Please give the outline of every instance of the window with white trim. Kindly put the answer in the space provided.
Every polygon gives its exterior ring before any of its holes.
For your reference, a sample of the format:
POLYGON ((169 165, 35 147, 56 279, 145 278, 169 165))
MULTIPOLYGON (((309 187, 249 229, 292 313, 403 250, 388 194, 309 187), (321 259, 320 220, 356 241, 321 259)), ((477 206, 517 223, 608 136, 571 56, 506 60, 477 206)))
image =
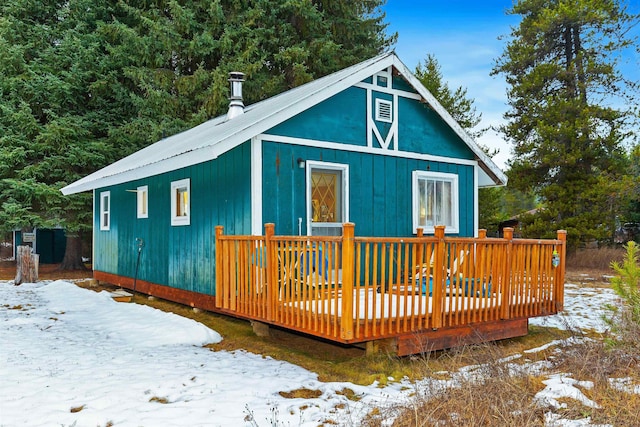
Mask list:
POLYGON ((393 104, 391 101, 380 99, 375 99, 375 120, 390 123, 393 121, 393 117, 392 112, 393 104))
POLYGON ((434 233, 436 225, 444 225, 446 233, 455 233, 459 231, 458 175, 454 174, 422 171, 413 171, 412 196, 413 229, 416 233, 418 228, 422 228, 427 233, 434 233))
POLYGON ((137 218, 148 218, 148 186, 139 186, 136 191, 137 197, 137 218))
POLYGON ((99 210, 100 214, 100 230, 106 231, 110 230, 110 191, 100 192, 100 206, 99 210))
POLYGON ((171 225, 175 226, 190 225, 190 179, 184 179, 182 180, 171 182, 171 225))

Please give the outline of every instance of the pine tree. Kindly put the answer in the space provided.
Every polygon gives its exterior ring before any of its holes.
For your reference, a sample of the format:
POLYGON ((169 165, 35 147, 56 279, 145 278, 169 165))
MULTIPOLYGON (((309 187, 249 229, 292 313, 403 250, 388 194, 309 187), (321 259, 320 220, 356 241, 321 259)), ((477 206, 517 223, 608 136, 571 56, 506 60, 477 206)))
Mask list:
POLYGON ((631 110, 623 106, 630 89, 617 67, 617 61, 621 52, 632 47, 635 41, 626 38, 627 30, 637 22, 637 16, 628 14, 623 6, 616 0, 519 0, 507 13, 523 16, 520 25, 514 30, 502 56, 498 60, 493 72, 504 74, 510 87, 508 93, 510 110, 504 117, 509 121, 501 130, 513 143, 513 157, 510 163, 510 184, 523 191, 534 190, 543 205, 536 226, 527 230, 530 236, 550 237, 554 229, 567 228, 571 243, 595 238, 600 239, 612 236, 617 206, 618 178, 625 167, 624 141, 629 137, 628 124, 634 117, 631 110), (620 107, 613 107, 612 97, 621 97, 620 107))
POLYGON ((396 40, 394 35, 388 36, 380 7, 384 0, 328 1, 278 0, 185 0, 105 1, 83 0, 6 0, 0 4, 0 229, 63 226, 68 238, 63 268, 81 268, 80 238, 92 228, 91 194, 62 197, 60 188, 159 139, 198 124, 227 110, 228 71, 244 71, 248 78, 245 90, 246 103, 252 103, 372 56, 388 48, 396 40))
POLYGON ((476 139, 482 136, 486 131, 486 129, 476 129, 482 118, 481 113, 478 113, 474 104, 474 99, 468 97, 467 93, 467 89, 461 86, 453 90, 449 87, 442 74, 441 67, 434 55, 428 54, 425 60, 417 65, 414 74, 429 91, 469 135, 476 139))

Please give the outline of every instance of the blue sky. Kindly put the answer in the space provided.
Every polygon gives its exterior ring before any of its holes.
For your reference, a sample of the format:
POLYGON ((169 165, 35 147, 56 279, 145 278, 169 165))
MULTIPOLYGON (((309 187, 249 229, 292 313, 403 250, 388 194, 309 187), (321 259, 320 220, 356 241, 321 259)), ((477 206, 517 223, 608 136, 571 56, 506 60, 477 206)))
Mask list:
MULTIPOLYGON (((394 49, 402 61, 412 70, 429 54, 434 54, 442 69, 443 76, 451 88, 464 87, 468 90, 468 96, 474 99, 477 110, 482 113, 483 120, 480 126, 498 125, 503 122, 503 114, 508 110, 506 95, 507 86, 502 76, 489 76, 495 61, 502 53, 506 42, 497 38, 511 34, 511 29, 519 24, 519 15, 506 15, 505 11, 513 5, 512 0, 388 0, 384 9, 390 32, 398 32, 398 40, 394 49)), ((498 134, 489 130, 478 142, 501 151, 492 159, 503 169, 510 156, 511 146, 498 134)), ((635 74, 635 80, 640 79, 638 68, 638 55, 636 54, 629 72, 635 74)), ((637 13, 640 9, 638 0, 632 0, 632 5, 637 13)))

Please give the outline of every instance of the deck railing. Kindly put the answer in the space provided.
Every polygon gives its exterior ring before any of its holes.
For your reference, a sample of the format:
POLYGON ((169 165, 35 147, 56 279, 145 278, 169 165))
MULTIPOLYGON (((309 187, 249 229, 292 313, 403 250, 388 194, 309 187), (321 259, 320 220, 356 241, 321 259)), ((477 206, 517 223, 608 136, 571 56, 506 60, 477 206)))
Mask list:
POLYGON ((346 223, 343 227, 343 236, 275 236, 273 224, 265 224, 265 236, 226 236, 221 226, 216 228, 216 305, 219 310, 237 316, 271 324, 342 342, 363 342, 422 331, 509 319, 526 318, 557 313, 563 307, 564 265, 566 250, 566 232, 559 231, 556 240, 513 239, 513 229, 505 229, 504 238, 488 238, 481 229, 479 238, 462 238, 444 237, 444 227, 436 226, 435 235, 403 238, 355 237, 354 224, 346 223))

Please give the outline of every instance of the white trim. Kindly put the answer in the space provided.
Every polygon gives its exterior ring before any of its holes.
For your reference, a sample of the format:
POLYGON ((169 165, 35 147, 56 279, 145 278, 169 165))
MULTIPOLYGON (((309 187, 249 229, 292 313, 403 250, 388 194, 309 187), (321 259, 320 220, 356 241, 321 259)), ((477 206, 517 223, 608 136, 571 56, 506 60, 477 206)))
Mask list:
POLYGON ((94 223, 95 225, 95 214, 96 208, 95 210, 96 198, 96 191, 94 188, 92 191, 92 229, 93 230, 92 235, 91 262, 94 267, 95 267, 95 261, 96 239, 96 234, 95 229, 93 226, 94 223))
POLYGON ((397 95, 400 97, 407 98, 415 100, 422 100, 422 98, 419 94, 397 89, 380 87, 370 83, 360 82, 353 85, 355 87, 379 92, 393 95, 397 95))
POLYGON ((375 125, 373 120, 372 107, 373 98, 372 97, 372 90, 367 88, 366 93, 366 129, 367 147, 373 147, 373 134, 372 129, 375 129, 375 125))
POLYGON ((252 235, 262 235, 262 220, 262 209, 263 205, 262 192, 262 165, 263 161, 262 156, 262 139, 255 137, 251 139, 251 207, 252 235))
POLYGON ((432 155, 398 150, 387 150, 375 147, 369 147, 324 141, 266 134, 261 134, 256 137, 263 141, 276 142, 294 145, 306 146, 369 154, 384 155, 391 157, 409 158, 414 159, 460 165, 475 166, 479 163, 475 160, 463 159, 432 155))
POLYGON ((323 227, 332 227, 341 228, 343 223, 349 222, 349 164, 336 163, 308 160, 306 162, 305 169, 306 182, 305 186, 306 200, 307 235, 312 235, 312 226, 315 225, 323 227), (320 222, 314 223, 312 220, 313 213, 311 195, 311 175, 312 169, 320 169, 342 171, 342 199, 341 203, 343 217, 342 221, 335 223, 330 223, 320 222))
POLYGON ((479 223, 479 198, 478 175, 478 165, 474 169, 474 173, 473 177, 474 181, 474 221, 474 237, 476 238, 478 237, 479 223))
POLYGON ((149 197, 148 184, 143 186, 137 186, 136 192, 137 218, 148 218, 149 210, 149 197))
POLYGON ((111 202, 110 191, 104 191, 100 192, 100 196, 99 213, 100 214, 99 221, 99 227, 101 231, 109 231, 110 229, 111 212, 110 203, 111 202), (106 209, 104 209, 104 199, 106 199, 107 203, 106 209), (104 222, 106 213, 106 222, 104 222))
POLYGON ((192 201, 190 186, 190 179, 188 178, 171 182, 171 191, 170 195, 171 203, 171 226, 181 226, 190 225, 190 209, 192 201), (184 211, 185 215, 179 216, 177 214, 177 200, 176 195, 178 190, 184 190, 187 192, 187 200, 184 211))
MULTIPOLYGON (((399 150, 397 134, 398 136, 399 111, 398 113, 399 107, 399 102, 398 95, 394 93, 393 98, 393 102, 394 106, 393 113, 393 122, 389 134, 388 139, 392 137, 393 143, 393 150, 395 151, 399 150), (390 136, 393 135, 393 137, 390 136)), ((388 142, 387 145, 388 147, 388 142)))
POLYGON ((412 204, 411 209, 413 229, 413 234, 417 233, 417 228, 423 228, 425 233, 433 234, 435 231, 435 225, 446 225, 445 233, 459 233, 460 216, 459 203, 459 176, 456 174, 418 170, 412 171, 412 183, 411 187, 412 197, 412 204), (418 212, 419 208, 419 202, 418 181, 422 179, 432 179, 440 181, 446 181, 451 183, 451 214, 452 224, 436 224, 430 226, 419 224, 418 212))

